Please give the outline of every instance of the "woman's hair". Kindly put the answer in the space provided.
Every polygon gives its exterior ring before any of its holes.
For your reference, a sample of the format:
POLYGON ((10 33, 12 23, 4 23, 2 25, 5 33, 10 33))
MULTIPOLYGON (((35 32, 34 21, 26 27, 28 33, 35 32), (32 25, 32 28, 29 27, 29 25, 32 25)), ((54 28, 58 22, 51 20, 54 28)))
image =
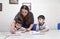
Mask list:
POLYGON ((29 13, 29 9, 28 6, 24 5, 20 8, 20 9, 18 17, 21 21, 21 23, 23 23, 23 19, 22 10, 23 9, 27 10, 28 12, 27 16, 25 18, 28 23, 30 22, 30 18, 31 18, 29 15, 30 11, 29 13))
POLYGON ((22 11, 22 9, 24 9, 28 11, 29 13, 29 10, 28 6, 24 5, 20 8, 20 14, 22 11))

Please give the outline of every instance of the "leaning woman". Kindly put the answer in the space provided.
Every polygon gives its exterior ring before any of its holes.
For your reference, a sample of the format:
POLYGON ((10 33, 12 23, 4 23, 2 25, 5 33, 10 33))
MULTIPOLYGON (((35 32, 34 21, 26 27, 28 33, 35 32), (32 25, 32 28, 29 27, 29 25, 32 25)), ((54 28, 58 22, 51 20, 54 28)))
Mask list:
POLYGON ((23 33, 31 30, 34 24, 34 17, 32 11, 31 13, 28 7, 29 6, 24 5, 22 6, 21 7, 19 11, 15 17, 14 20, 11 25, 11 32, 15 33, 17 31, 22 27, 24 28, 22 31, 23 33))

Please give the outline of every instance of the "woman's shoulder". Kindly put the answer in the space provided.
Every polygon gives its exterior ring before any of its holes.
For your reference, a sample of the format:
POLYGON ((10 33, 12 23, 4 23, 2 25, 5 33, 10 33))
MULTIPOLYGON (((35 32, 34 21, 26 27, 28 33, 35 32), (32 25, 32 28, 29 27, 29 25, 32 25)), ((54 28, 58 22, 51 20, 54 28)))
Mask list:
POLYGON ((32 14, 34 13, 30 12, 28 13, 32 14))
POLYGON ((31 12, 29 12, 29 15, 33 15, 33 13, 31 12))
POLYGON ((19 15, 19 11, 16 15, 18 16, 19 15))

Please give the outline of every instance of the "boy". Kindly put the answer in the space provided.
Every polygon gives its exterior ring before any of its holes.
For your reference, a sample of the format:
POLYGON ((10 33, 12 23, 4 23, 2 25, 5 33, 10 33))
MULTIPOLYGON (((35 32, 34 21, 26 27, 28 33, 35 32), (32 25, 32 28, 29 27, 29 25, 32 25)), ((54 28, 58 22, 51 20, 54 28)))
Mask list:
POLYGON ((40 31, 39 30, 43 32, 47 32, 49 29, 45 22, 44 23, 45 18, 44 15, 40 15, 39 17, 38 15, 38 24, 36 28, 36 31, 40 31))

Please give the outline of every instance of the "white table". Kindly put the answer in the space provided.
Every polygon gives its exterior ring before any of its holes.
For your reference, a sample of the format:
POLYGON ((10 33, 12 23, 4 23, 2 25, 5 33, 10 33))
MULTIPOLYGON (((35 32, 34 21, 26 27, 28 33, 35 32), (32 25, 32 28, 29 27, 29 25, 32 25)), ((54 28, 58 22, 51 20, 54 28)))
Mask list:
POLYGON ((54 30, 50 30, 50 31, 45 33, 45 34, 36 35, 32 35, 32 34, 28 32, 24 33, 17 32, 17 34, 13 35, 11 35, 7 36, 6 33, 9 33, 10 35, 10 32, 2 32, 5 33, 0 35, 0 39, 60 39, 60 31, 54 30))

